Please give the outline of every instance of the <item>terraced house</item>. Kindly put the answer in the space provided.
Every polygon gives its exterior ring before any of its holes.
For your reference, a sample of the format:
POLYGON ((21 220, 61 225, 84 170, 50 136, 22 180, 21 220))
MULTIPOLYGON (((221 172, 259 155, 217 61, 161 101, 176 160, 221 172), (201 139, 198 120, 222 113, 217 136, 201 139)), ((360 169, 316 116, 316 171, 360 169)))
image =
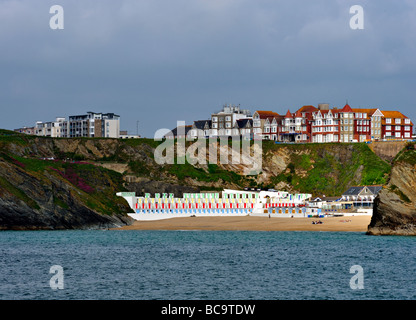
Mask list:
POLYGON ((194 122, 190 129, 190 138, 210 137, 237 136, 247 135, 251 138, 255 135, 259 136, 264 140, 271 140, 283 143, 327 143, 350 142, 360 142, 397 139, 412 139, 413 124, 409 118, 398 111, 384 111, 378 108, 353 108, 347 103, 341 108, 331 107, 326 103, 322 103, 317 106, 305 105, 293 113, 288 109, 285 115, 269 110, 256 110, 251 118, 250 112, 234 105, 224 105, 223 110, 212 114, 210 120, 199 120, 194 122))
POLYGON ((377 108, 352 108, 347 104, 342 108, 334 108, 330 109, 328 104, 319 104, 317 108, 313 106, 304 106, 292 114, 289 109, 284 117, 280 116, 272 111, 255 111, 253 118, 253 125, 255 133, 262 135, 263 139, 268 139, 282 142, 303 143, 311 142, 316 143, 345 142, 359 142, 396 139, 412 139, 413 123, 409 118, 398 111, 384 111, 377 108), (277 127, 269 124, 274 124, 277 123, 277 127))

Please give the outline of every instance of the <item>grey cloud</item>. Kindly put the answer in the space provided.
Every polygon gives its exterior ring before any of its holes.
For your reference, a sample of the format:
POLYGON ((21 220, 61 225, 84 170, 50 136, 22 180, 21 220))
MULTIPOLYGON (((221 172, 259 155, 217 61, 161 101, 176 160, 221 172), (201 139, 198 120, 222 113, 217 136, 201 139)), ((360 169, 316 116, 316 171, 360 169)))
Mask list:
POLYGON ((0 54, 1 84, 0 105, 6 116, 0 120, 0 127, 11 129, 56 117, 93 110, 120 113, 123 128, 134 132, 139 119, 141 134, 150 137, 160 128, 173 128, 178 120, 192 121, 209 117, 211 112, 220 108, 223 103, 235 103, 253 109, 271 109, 280 113, 296 109, 303 105, 325 102, 340 106, 348 98, 352 105, 367 107, 377 105, 387 109, 395 107, 411 117, 416 117, 413 104, 413 88, 415 81, 415 44, 416 10, 414 2, 368 1, 321 0, 315 1, 182 0, 100 1, 58 1, 65 11, 65 30, 49 30, 49 7, 57 1, 16 1, 0 1, 0 39, 2 47, 0 54), (365 11, 365 30, 351 30, 349 26, 349 6, 361 3, 365 11))

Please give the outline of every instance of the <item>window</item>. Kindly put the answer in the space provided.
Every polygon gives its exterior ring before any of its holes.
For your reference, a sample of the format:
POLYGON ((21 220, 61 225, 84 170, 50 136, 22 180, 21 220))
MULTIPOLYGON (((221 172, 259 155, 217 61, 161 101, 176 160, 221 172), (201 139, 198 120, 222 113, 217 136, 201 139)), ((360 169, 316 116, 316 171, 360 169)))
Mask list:
POLYGON ((401 119, 400 118, 396 118, 395 121, 396 124, 401 124, 401 119))
POLYGON ((410 133, 408 132, 405 133, 405 138, 410 138, 410 133))
POLYGON ((405 131, 410 131, 410 129, 411 131, 410 126, 405 126, 405 131))
POLYGON ((218 118, 216 117, 212 117, 212 121, 215 122, 219 121, 218 120, 218 118))
POLYGON ((395 130, 398 131, 400 131, 401 130, 401 126, 395 126, 395 130))
POLYGON ((410 124, 410 119, 406 118, 408 119, 405 119, 405 124, 410 124))
POLYGON ((396 138, 400 138, 401 134, 400 132, 396 132, 395 136, 396 138))
POLYGON ((387 124, 391 124, 391 118, 386 118, 386 122, 387 124))
POLYGON ((391 131, 391 126, 386 126, 386 131, 391 131))

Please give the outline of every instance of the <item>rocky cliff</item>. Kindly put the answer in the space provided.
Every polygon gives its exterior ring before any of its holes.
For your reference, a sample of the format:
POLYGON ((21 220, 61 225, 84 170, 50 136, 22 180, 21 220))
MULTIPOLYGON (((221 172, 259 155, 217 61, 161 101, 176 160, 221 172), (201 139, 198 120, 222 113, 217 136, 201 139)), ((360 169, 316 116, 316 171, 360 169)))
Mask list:
MULTIPOLYGON (((221 190, 225 188, 268 188, 330 196, 339 195, 351 186, 360 185, 385 184, 390 172, 390 164, 380 158, 365 144, 327 144, 279 145, 269 141, 263 141, 261 150, 256 150, 251 146, 252 153, 261 152, 261 163, 256 164, 262 169, 254 175, 245 175, 249 165, 232 161, 232 144, 222 145, 217 142, 216 162, 207 154, 205 163, 199 162, 192 165, 188 161, 181 165, 177 153, 179 145, 175 144, 175 158, 172 164, 160 164, 155 161, 155 150, 162 143, 148 139, 126 139, 85 138, 73 139, 51 138, 22 135, 0 130, 0 228, 78 228, 130 223, 126 213, 131 210, 123 199, 114 195, 120 191, 133 191, 140 195, 145 193, 168 192, 180 196, 185 192, 197 192, 207 190, 221 190), (221 164, 223 158, 231 160, 221 164)), ((187 149, 193 142, 186 142, 187 149)))
POLYGON ((375 200, 373 217, 368 228, 368 234, 375 235, 416 235, 416 152, 414 143, 408 143, 402 151, 394 158, 390 178, 388 182, 375 200))
POLYGON ((131 211, 125 199, 114 196, 116 192, 124 190, 122 176, 115 172, 88 164, 72 161, 54 160, 40 157, 41 154, 51 156, 45 151, 48 140, 36 141, 34 140, 29 144, 25 137, 9 136, 2 136, 0 142, 0 229, 7 230, 70 229, 103 228, 115 227, 130 224, 133 220, 126 214, 131 211), (33 152, 37 150, 38 154, 33 152))

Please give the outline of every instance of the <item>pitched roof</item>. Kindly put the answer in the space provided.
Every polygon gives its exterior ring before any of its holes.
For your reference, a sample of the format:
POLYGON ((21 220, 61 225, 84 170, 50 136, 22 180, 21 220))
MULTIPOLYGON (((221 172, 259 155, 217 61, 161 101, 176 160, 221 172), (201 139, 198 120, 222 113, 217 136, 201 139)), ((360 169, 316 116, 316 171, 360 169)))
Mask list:
POLYGON ((254 112, 257 113, 259 115, 260 119, 263 119, 276 117, 280 117, 281 116, 277 113, 272 111, 266 111, 258 110, 254 112))
POLYGON ((348 103, 339 111, 342 112, 353 112, 352 108, 348 105, 348 103))
POLYGON ((355 113, 366 113, 368 119, 372 117, 371 116, 378 110, 375 108, 376 109, 372 108, 352 108, 352 111, 355 113))
POLYGON ((402 112, 397 111, 382 111, 383 115, 384 113, 385 118, 409 118, 401 113, 402 112))
MULTIPOLYGON (((382 119, 382 124, 386 124, 386 120, 387 118, 394 119, 407 119, 409 118, 401 113, 402 112, 396 111, 384 111, 384 110, 380 112, 382 112, 384 116, 382 119)), ((410 125, 413 125, 412 121, 410 121, 410 125)), ((392 124, 394 124, 393 122, 392 124)))
POLYGON ((292 118, 292 113, 291 115, 290 110, 288 110, 285 116, 285 118, 292 118))
POLYGON ((354 186, 356 187, 350 187, 347 191, 342 194, 344 195, 358 195, 364 187, 360 187, 354 186))
POLYGON ((302 113, 311 113, 319 110, 315 107, 311 105, 307 105, 302 107, 298 110, 298 111, 302 113))
POLYGON ((208 123, 209 128, 211 125, 211 120, 196 120, 198 121, 194 121, 193 127, 194 127, 198 129, 202 129, 201 130, 205 129, 206 124, 208 123))
POLYGON ((378 193, 382 188, 382 186, 353 186, 355 187, 350 187, 344 194, 343 192, 343 196, 355 196, 359 195, 366 187, 373 195, 379 194, 378 193))
MULTIPOLYGON (((192 129, 192 125, 187 125, 178 127, 175 128, 171 131, 174 137, 177 137, 178 129, 178 128, 182 128, 180 129, 183 130, 185 135, 192 129)), ((164 136, 169 136, 170 133, 169 133, 164 136)))
POLYGON ((252 119, 248 118, 242 118, 244 119, 240 119, 236 120, 236 127, 241 128, 252 127, 253 121, 252 119))

